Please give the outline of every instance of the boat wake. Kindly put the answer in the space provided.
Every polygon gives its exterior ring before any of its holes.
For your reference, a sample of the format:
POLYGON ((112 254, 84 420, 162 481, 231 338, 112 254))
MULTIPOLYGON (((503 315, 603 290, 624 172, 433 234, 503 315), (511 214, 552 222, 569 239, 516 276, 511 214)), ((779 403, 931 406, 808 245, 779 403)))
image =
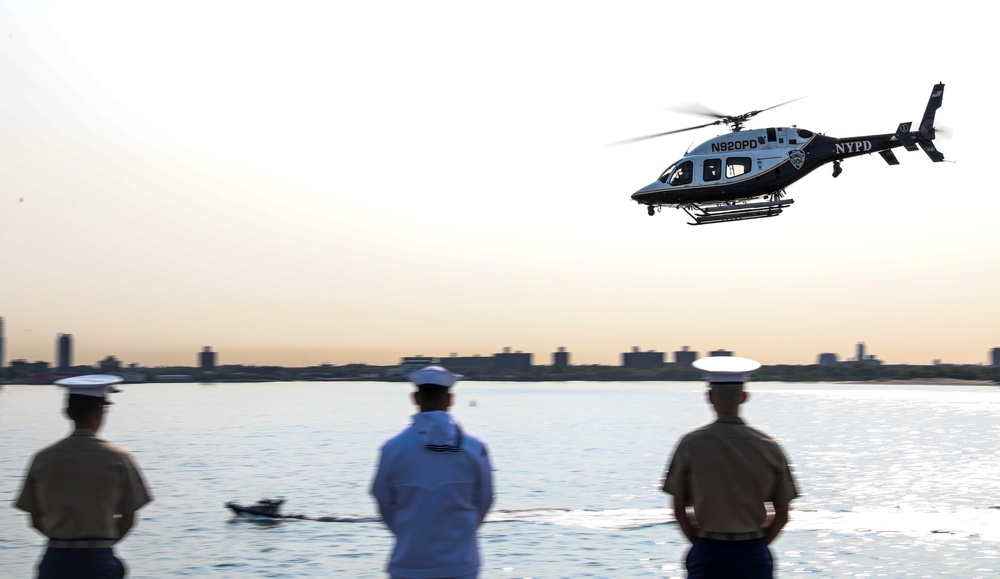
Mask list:
MULTIPOLYGON (((927 512, 911 510, 904 506, 894 507, 859 507, 848 511, 792 510, 786 532, 827 532, 845 534, 897 534, 910 536, 975 537, 982 540, 1000 542, 1000 508, 988 507, 939 512, 927 512)), ((485 524, 522 524, 545 525, 600 531, 628 531, 675 524, 672 510, 665 508, 640 509, 632 508, 597 510, 556 508, 494 510, 487 514, 485 524)), ((275 518, 252 515, 242 515, 232 520, 262 523, 274 523, 291 520, 302 520, 333 523, 381 523, 379 516, 339 515, 317 516, 296 515, 291 517, 275 518)))
POLYGON ((559 526, 597 530, 632 530, 670 524, 674 524, 672 511, 666 508, 656 509, 636 509, 632 508, 600 510, 545 508, 539 509, 511 510, 496 510, 488 513, 486 523, 516 523, 549 524, 559 526))

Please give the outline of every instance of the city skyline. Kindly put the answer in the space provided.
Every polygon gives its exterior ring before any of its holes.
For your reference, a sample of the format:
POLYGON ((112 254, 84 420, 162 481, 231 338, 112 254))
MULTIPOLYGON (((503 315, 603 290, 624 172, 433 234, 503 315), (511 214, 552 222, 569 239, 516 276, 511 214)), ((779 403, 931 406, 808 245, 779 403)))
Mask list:
MULTIPOLYGON (((179 366, 202 367, 206 365, 289 366, 318 366, 324 364, 341 365, 355 363, 384 366, 398 364, 403 358, 425 356, 438 359, 444 364, 449 357, 487 357, 502 354, 518 354, 525 353, 534 356, 535 365, 549 365, 546 361, 558 354, 566 355, 570 365, 624 365, 625 356, 654 353, 660 354, 663 362, 689 364, 694 358, 712 355, 750 355, 719 347, 701 349, 687 345, 663 348, 647 348, 634 345, 610 355, 617 359, 612 362, 598 362, 579 359, 578 353, 565 346, 555 346, 545 350, 532 350, 503 346, 488 351, 472 352, 460 352, 450 349, 446 353, 396 352, 391 359, 312 362, 297 364, 263 363, 249 362, 237 359, 219 361, 227 355, 214 346, 201 346, 186 353, 191 360, 175 360, 168 362, 147 363, 111 352, 103 353, 92 363, 76 358, 78 344, 72 334, 58 333, 55 338, 52 358, 11 358, 6 361, 0 356, 0 368, 9 366, 11 361, 34 362, 48 362, 53 369, 64 369, 75 366, 97 366, 108 357, 113 357, 123 365, 134 364, 145 367, 162 367, 179 366)), ((768 361, 768 365, 783 364, 802 365, 819 364, 822 357, 833 355, 836 361, 845 362, 870 359, 890 364, 932 365, 937 364, 960 364, 997 365, 1000 348, 990 347, 984 349, 985 359, 977 362, 956 362, 935 358, 925 362, 897 362, 883 359, 879 354, 872 353, 865 341, 858 341, 848 348, 854 355, 843 355, 840 350, 815 352, 811 361, 768 361)), ((4 318, 0 315, 0 353, 5 345, 4 318)), ((87 352, 95 351, 91 347, 87 352)))
POLYGON ((296 366, 349 362, 388 363, 406 353, 491 353, 505 346, 540 353, 565 345, 577 363, 611 364, 629 348, 731 350, 766 363, 813 363, 818 352, 844 352, 862 338, 889 364, 979 363, 1000 338, 998 196, 982 184, 982 168, 991 166, 992 144, 979 111, 992 110, 990 13, 985 5, 936 10, 933 50, 918 50, 899 41, 899 16, 914 11, 906 2, 844 4, 830 12, 791 10, 783 3, 712 5, 721 14, 740 13, 739 34, 697 6, 652 2, 572 6, 518 2, 492 6, 446 1, 429 6, 393 1, 371 4, 304 2, 280 7, 234 2, 108 2, 17 2, 0 4, 0 76, 6 88, 0 113, 0 313, 5 317, 5 359, 51 360, 54 335, 71 334, 78 363, 113 356, 144 364, 190 363, 191 351, 209 344, 233 363, 296 366), (922 115, 932 85, 947 84, 937 123, 953 131, 935 141, 948 162, 932 163, 921 153, 901 154, 895 167, 875 155, 846 160, 839 178, 819 169, 786 191, 797 202, 777 218, 690 228, 683 211, 668 209, 650 218, 630 197, 691 147, 720 133, 716 127, 624 146, 607 146, 623 139, 702 124, 705 118, 672 110, 694 101, 731 115, 805 97, 754 117, 752 128, 796 126, 838 137, 885 133, 922 115), (781 36, 781 51, 764 42, 773 33, 781 36))

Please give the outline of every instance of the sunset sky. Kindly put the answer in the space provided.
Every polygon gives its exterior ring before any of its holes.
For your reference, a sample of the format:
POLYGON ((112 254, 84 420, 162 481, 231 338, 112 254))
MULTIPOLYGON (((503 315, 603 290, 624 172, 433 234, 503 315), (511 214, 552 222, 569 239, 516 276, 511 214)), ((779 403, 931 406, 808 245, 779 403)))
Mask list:
POLYGON ((74 335, 76 364, 90 364, 108 355, 144 365, 194 364, 202 346, 213 346, 223 364, 394 363, 403 355, 491 354, 509 346, 548 364, 550 352, 566 346, 574 363, 616 364, 631 346, 664 351, 725 349, 766 363, 810 364, 821 351, 850 357, 858 340, 887 363, 981 363, 1000 342, 1000 195, 987 170, 997 165, 994 19, 989 5, 840 2, 820 10, 789 2, 348 2, 122 1, 62 2, 3 0, 0 7, 0 312, 6 323, 7 359, 53 360, 57 333, 74 335), (824 167, 787 190, 796 204, 778 218, 691 228, 683 211, 670 209, 651 218, 628 197, 691 147, 720 133, 714 127, 615 148, 614 141, 704 123, 706 119, 668 110, 693 101, 732 115, 806 97, 756 117, 750 127, 795 125, 839 137, 891 132, 903 121, 918 121, 935 82, 947 83, 937 125, 952 129, 937 145, 951 163, 933 163, 921 152, 896 151, 901 165, 889 167, 878 155, 846 160, 839 179, 824 167))

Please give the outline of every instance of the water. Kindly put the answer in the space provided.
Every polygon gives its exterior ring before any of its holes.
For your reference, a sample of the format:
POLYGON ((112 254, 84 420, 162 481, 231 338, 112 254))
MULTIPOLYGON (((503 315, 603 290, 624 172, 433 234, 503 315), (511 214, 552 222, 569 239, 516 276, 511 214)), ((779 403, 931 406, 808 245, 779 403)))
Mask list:
MULTIPOLYGON (((408 385, 399 383, 132 384, 117 396, 101 435, 130 451, 141 466, 156 500, 140 512, 137 527, 118 549, 136 578, 209 577, 329 577, 378 578, 392 543, 367 493, 379 444, 409 423, 408 385), (348 522, 286 521, 268 524, 233 520, 223 503, 286 496, 286 512, 338 517, 348 522)), ((989 387, 936 387, 755 383, 743 417, 781 442, 793 464, 802 497, 793 502, 792 521, 774 546, 780 576, 927 577, 991 577, 1000 575, 1000 466, 994 445, 1000 431, 1000 390, 989 387)), ((454 413, 465 429, 488 442, 496 471, 497 502, 481 532, 484 579, 682 577, 686 545, 673 523, 667 496, 658 490, 665 463, 681 434, 712 419, 699 383, 474 383, 459 385, 454 413)), ((26 525, 26 516, 11 507, 30 454, 67 433, 67 422, 60 416, 61 390, 50 386, 5 386, 0 392, 0 577, 29 577, 41 551, 42 538, 26 525)))

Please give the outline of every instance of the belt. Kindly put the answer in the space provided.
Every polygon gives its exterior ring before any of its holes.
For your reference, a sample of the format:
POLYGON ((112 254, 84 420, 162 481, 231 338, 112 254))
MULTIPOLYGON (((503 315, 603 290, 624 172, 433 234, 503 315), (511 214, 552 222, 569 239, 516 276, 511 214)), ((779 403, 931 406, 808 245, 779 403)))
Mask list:
POLYGON ((714 540, 729 541, 741 541, 757 539, 765 536, 765 532, 762 530, 740 533, 723 533, 695 530, 695 537, 714 540))
POLYGON ((86 538, 84 539, 75 539, 71 540, 63 539, 50 539, 47 546, 51 548, 64 549, 102 548, 110 548, 114 546, 117 541, 113 539, 93 538, 86 538))

